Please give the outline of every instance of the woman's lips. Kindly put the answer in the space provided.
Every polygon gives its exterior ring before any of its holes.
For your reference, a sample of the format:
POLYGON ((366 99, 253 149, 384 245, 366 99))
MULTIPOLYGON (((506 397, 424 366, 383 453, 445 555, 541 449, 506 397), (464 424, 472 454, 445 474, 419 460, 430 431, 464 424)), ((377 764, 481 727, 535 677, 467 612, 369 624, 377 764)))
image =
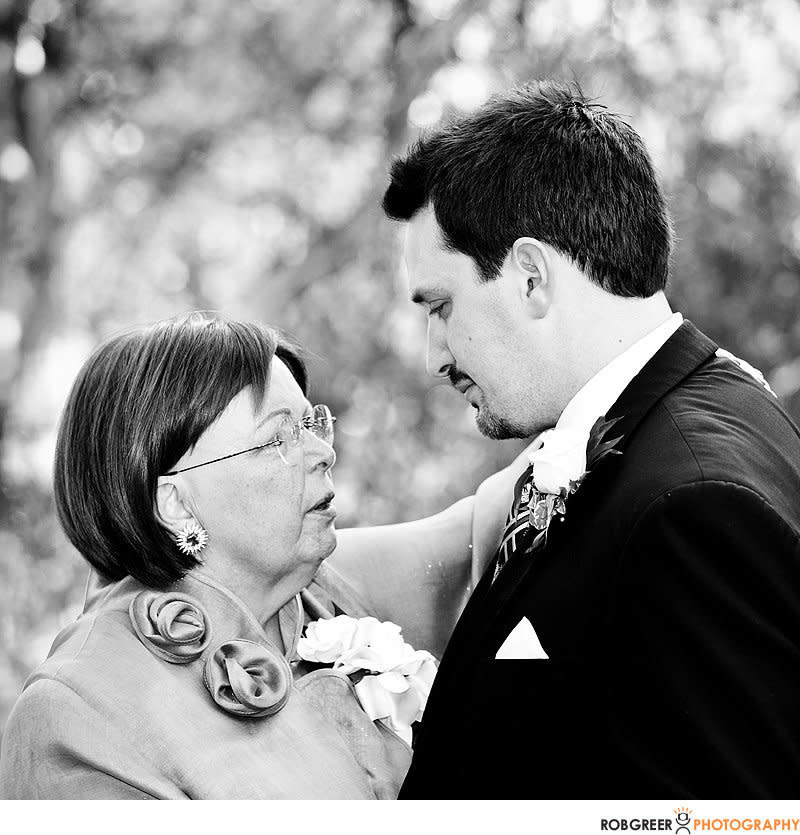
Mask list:
POLYGON ((329 493, 313 506, 309 509, 308 513, 317 513, 329 515, 334 518, 336 514, 336 510, 332 503, 335 496, 335 493, 329 493))

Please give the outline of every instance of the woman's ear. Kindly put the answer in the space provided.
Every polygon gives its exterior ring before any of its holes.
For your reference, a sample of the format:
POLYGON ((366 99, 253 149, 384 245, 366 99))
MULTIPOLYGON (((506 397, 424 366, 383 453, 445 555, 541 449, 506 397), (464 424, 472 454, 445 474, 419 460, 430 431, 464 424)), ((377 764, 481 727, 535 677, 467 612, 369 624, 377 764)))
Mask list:
POLYGON ((170 481, 160 481, 156 492, 156 506, 157 516, 162 525, 174 534, 180 533, 189 521, 197 521, 195 516, 188 508, 184 502, 176 485, 170 481))
POLYGON ((553 288, 553 276, 550 258, 546 246, 535 238, 524 237, 516 240, 512 247, 511 258, 518 284, 519 298, 527 312, 534 318, 543 318, 547 313, 552 302, 553 288))

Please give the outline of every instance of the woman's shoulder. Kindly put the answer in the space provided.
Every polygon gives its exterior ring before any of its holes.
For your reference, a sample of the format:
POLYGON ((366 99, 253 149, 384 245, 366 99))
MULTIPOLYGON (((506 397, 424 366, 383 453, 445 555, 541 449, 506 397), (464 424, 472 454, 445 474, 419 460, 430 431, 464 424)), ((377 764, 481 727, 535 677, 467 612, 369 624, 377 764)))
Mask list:
POLYGON ((44 662, 36 668, 26 681, 23 693, 36 682, 48 680, 53 681, 78 694, 84 694, 86 690, 96 693, 101 684, 116 672, 127 678, 135 675, 142 667, 155 668, 150 654, 136 637, 126 606, 112 605, 82 615, 58 633, 44 662))
POLYGON ((94 722, 94 716, 123 728, 136 722, 138 711, 131 711, 131 705, 138 700, 143 703, 150 691, 164 690, 164 676, 169 674, 168 665, 164 664, 145 647, 135 632, 129 612, 131 594, 121 594, 85 612, 58 633, 45 660, 29 675, 8 721, 18 723, 21 730, 32 729, 40 744, 46 744, 47 734, 35 732, 37 728, 50 728, 54 732, 67 727, 82 732, 94 722), (79 714, 83 718, 76 724, 79 714))
POLYGON ((30 674, 14 707, 11 718, 34 718, 36 723, 44 724, 57 717, 64 703, 69 703, 73 712, 81 704, 89 710, 90 705, 98 707, 105 695, 112 702, 117 688, 109 685, 120 672, 126 677, 135 676, 136 670, 148 664, 150 656, 137 639, 129 625, 128 614, 122 611, 108 610, 82 615, 58 633, 45 660, 30 674))
MULTIPOLYGON (((103 797, 108 798, 135 798, 155 796, 144 786, 114 775, 146 773, 145 769, 129 761, 137 757, 137 753, 130 745, 132 727, 123 709, 115 709, 113 694, 98 691, 90 676, 91 666, 81 664, 82 652, 72 652, 66 661, 63 649, 56 652, 30 676, 8 719, 0 752, 0 797, 7 799, 22 798, 59 799, 103 797)), ((64 645, 69 649, 73 639, 91 639, 91 625, 87 625, 87 633, 76 629, 64 645)))
POLYGON ((160 719, 169 709, 162 696, 158 709, 148 709, 158 701, 157 693, 174 690, 164 680, 164 665, 143 646, 132 629, 128 612, 123 606, 106 606, 82 615, 58 634, 46 660, 29 676, 5 726, 0 754, 0 798, 69 798, 94 797, 117 798, 182 796, 172 781, 161 773, 147 743, 147 730, 161 730, 160 719))

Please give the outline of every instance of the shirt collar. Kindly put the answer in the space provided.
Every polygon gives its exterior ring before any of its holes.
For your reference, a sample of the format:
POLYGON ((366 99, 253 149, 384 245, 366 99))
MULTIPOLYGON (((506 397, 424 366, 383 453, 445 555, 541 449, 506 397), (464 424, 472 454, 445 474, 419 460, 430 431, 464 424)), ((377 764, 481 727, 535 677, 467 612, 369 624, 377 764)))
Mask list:
POLYGON ((587 436, 598 417, 604 416, 617 400, 629 384, 683 323, 683 315, 677 311, 664 322, 634 344, 599 371, 574 395, 562 413, 554 430, 567 429, 575 431, 585 431, 587 436))

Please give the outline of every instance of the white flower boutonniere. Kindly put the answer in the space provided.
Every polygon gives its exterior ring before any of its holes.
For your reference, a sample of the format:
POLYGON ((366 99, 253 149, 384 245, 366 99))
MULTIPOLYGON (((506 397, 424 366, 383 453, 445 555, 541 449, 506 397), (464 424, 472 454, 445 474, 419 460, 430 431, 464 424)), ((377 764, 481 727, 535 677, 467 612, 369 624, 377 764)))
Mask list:
POLYGON ((589 472, 607 455, 622 453, 614 447, 621 441, 622 436, 606 441, 607 434, 620 419, 607 420, 603 416, 594 423, 587 439, 585 433, 570 429, 553 430, 543 436, 543 444, 528 456, 533 469, 532 484, 527 495, 523 492, 520 503, 528 502, 531 526, 546 533, 553 518, 565 515, 567 497, 576 492, 589 472))
POLYGON ((361 705, 371 720, 383 720, 410 745, 412 737, 411 724, 422 717, 436 672, 436 661, 428 651, 416 650, 403 640, 401 628, 394 623, 378 621, 375 617, 353 618, 343 614, 333 618, 317 620, 308 624, 305 636, 300 638, 297 649, 298 655, 306 661, 329 664, 351 678, 361 705))

